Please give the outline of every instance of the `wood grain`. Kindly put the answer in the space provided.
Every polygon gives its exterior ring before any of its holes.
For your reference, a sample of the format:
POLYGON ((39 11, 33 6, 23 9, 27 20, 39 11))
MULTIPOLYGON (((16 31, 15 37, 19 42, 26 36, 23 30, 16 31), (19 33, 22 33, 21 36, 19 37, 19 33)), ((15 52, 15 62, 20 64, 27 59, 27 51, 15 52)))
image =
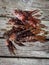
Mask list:
MULTIPOLYGON (((27 2, 27 5, 26 2, 23 2, 22 0, 21 1, 19 0, 17 1, 17 0, 12 0, 12 1, 11 0, 8 0, 8 1, 7 0, 0 0, 0 15, 4 14, 3 15, 8 15, 8 16, 12 16, 12 13, 11 12, 13 12, 13 11, 16 7, 17 9, 22 9, 22 10, 32 10, 33 8, 40 8, 43 11, 43 16, 45 17, 42 20, 46 20, 46 21, 42 21, 42 23, 44 23, 46 26, 48 26, 48 29, 45 30, 49 31, 49 1, 45 1, 45 0, 42 1, 40 0, 40 1, 38 0, 37 1, 34 1, 32 0, 30 1, 30 4, 29 4, 29 1, 27 2), (32 5, 34 3, 34 5, 32 5), (28 5, 30 5, 28 6, 28 5), (43 2, 44 2, 44 3, 43 2), (23 6, 22 5, 23 5, 23 6)), ((48 53, 49 52, 49 42, 41 43, 40 42, 33 43, 33 42, 29 43, 28 42, 27 43, 22 43, 26 45, 25 47, 20 47, 20 46, 16 45, 17 48, 17 50, 16 50, 16 56, 24 56, 27 57, 28 56, 28 57, 33 57, 33 56, 36 56, 36 57, 49 57, 49 53, 48 53)), ((3 34, 6 30, 9 30, 11 26, 10 27, 8 25, 5 24, 7 23, 8 19, 7 17, 0 17, 0 37, 3 37, 3 34)), ((13 55, 10 55, 9 51, 8 50, 5 44, 5 39, 0 39, 0 56, 4 56, 5 55, 5 56, 13 56, 13 55)), ((48 36, 48 35, 47 36, 48 36)))
POLYGON ((7 58, 9 59, 5 58, 0 58, 0 65, 27 65, 25 64, 30 65, 49 65, 49 59, 29 59, 25 58, 27 59, 17 58, 7 58))

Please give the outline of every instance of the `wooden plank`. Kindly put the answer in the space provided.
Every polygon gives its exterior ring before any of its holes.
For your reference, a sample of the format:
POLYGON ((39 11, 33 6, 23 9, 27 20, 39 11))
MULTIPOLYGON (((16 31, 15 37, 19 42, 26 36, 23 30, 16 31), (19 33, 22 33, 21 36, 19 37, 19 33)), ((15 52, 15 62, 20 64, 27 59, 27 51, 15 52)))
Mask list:
POLYGON ((18 0, 19 1, 16 0, 13 1, 13 0, 12 1, 10 0, 7 1, 7 0, 2 1, 4 0, 0 0, 0 5, 2 6, 6 6, 12 8, 10 7, 14 7, 15 9, 15 7, 23 9, 29 7, 30 6, 31 7, 32 6, 37 7, 35 6, 40 7, 47 8, 45 7, 49 8, 48 5, 49 7, 49 1, 45 0, 36 0, 38 1, 34 0, 30 0, 32 1, 26 0, 28 1, 24 0, 20 0, 22 1, 18 0), (43 4, 43 2, 44 2, 44 3, 43 4), (26 3, 27 3, 27 4, 26 5, 26 3), (33 3, 33 4, 32 5, 32 3, 33 3), (8 5, 7 6, 7 4, 8 4, 8 5), (28 6, 28 4, 29 4, 29 5, 28 6), (22 5, 23 5, 23 6, 22 7, 22 5), (25 6, 25 7, 24 8, 24 6, 25 6))
POLYGON ((30 42, 32 43, 26 42, 28 43, 22 43, 25 45, 27 46, 22 47, 17 45, 17 44, 14 43, 15 47, 16 45, 17 50, 15 50, 16 54, 16 55, 11 54, 13 55, 11 55, 8 50, 8 49, 5 44, 5 40, 4 39, 0 39, 0 56, 18 56, 22 57, 20 56, 25 57, 49 57, 49 52, 48 54, 49 48, 49 42, 45 43, 35 42, 36 43, 30 42))
MULTIPOLYGON (((3 19, 1 16, 0 21, 0 37, 3 37, 3 35, 6 30, 9 30, 13 27, 10 25, 5 24, 8 23, 8 19, 3 17, 3 19)), ((43 25, 44 23, 47 27, 48 25, 48 28, 44 30, 49 31, 49 21, 41 21, 43 25)))
POLYGON ((11 14, 9 15, 13 14, 10 12, 14 12, 12 11, 17 8, 18 9, 27 10, 31 10, 35 8, 38 9, 36 8, 40 8, 42 11, 43 9, 45 20, 49 20, 49 1, 43 0, 33 0, 35 1, 32 0, 28 1, 30 0, 25 1, 27 0, 22 1, 24 0, 19 1, 21 0, 16 1, 18 0, 12 1, 10 0, 6 1, 8 0, 1 1, 3 0, 0 0, 0 14, 9 14, 7 15, 11 14), (44 3, 43 4, 43 2, 44 2, 44 3), (27 3, 27 4, 26 5, 26 3, 27 3), (8 4, 8 5, 7 6, 7 4, 8 4), (23 5, 23 6, 22 7, 22 5, 23 5))
POLYGON ((7 58, 9 59, 5 58, 0 58, 0 65, 49 65, 49 59, 29 59, 25 58, 27 59, 17 58, 7 58))

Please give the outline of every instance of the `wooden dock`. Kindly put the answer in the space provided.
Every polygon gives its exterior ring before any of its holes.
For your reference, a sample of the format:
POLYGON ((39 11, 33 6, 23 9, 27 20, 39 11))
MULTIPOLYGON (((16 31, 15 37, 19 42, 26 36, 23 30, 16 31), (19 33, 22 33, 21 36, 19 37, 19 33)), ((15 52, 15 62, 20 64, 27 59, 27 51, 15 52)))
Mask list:
MULTIPOLYGON (((23 43, 25 46, 22 47, 17 45, 18 44, 12 43, 16 46, 17 50, 15 50, 16 54, 17 55, 10 54, 10 51, 9 53, 8 49, 5 44, 5 39, 3 38, 3 34, 5 31, 10 29, 11 27, 12 26, 8 26, 7 23, 7 22, 9 18, 8 17, 13 15, 12 14, 11 12, 13 12, 13 9, 17 8, 20 9, 25 10, 29 9, 27 10, 32 10, 34 8, 40 8, 43 12, 43 16, 44 16, 42 20, 42 23, 46 25, 47 27, 48 25, 48 28, 44 30, 49 31, 49 1, 47 0, 48 1, 44 0, 36 0, 38 1, 34 0, 36 1, 30 0, 30 4, 29 5, 29 0, 24 0, 24 3, 23 0, 0 0, 0 15, 2 14, 5 15, 5 14, 9 16, 7 17, 2 17, 0 16, 0 65, 49 65, 49 41, 44 43, 40 43, 39 41, 35 42, 30 42, 32 43, 26 42, 28 43, 23 43), (32 5, 33 4, 35 5, 32 5)), ((49 33, 47 36, 49 37, 49 33)))

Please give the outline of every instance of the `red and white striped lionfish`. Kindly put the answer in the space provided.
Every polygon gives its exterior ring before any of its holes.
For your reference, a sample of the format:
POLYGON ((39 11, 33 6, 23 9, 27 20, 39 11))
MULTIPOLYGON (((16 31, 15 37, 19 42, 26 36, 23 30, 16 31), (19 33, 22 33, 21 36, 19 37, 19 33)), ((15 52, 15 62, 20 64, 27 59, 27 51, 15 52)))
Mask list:
POLYGON ((18 44, 20 46, 26 46, 22 43, 25 42, 34 42, 39 41, 43 43, 46 41, 46 36, 44 34, 48 32, 46 31, 41 29, 41 28, 45 28, 47 27, 43 24, 41 24, 41 20, 38 18, 42 16, 41 15, 39 12, 41 11, 37 9, 38 10, 26 11, 18 10, 14 10, 14 12, 13 16, 15 16, 15 18, 10 18, 8 22, 8 24, 12 25, 12 29, 11 29, 4 33, 4 37, 6 38, 6 43, 5 41, 7 48, 8 46, 8 48, 10 52, 11 53, 15 54, 14 50, 17 49, 13 43, 12 41, 14 41, 14 43, 18 44), (43 33, 41 36, 40 33, 43 33))

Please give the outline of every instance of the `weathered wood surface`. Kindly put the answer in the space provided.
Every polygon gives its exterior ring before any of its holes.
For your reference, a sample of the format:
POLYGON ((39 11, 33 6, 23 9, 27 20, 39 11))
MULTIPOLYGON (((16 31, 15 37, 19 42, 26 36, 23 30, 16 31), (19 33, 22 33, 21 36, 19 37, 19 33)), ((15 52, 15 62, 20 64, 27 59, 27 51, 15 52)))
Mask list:
POLYGON ((43 20, 49 20, 49 0, 7 0, 9 1, 5 0, 0 0, 0 14, 4 14, 2 13, 7 14, 12 14, 10 12, 12 11, 10 10, 16 9, 14 8, 25 10, 32 10, 33 8, 37 8, 35 9, 39 8, 43 11, 44 15, 43 13, 45 19, 43 20))
POLYGON ((17 58, 7 58, 9 59, 5 58, 0 58, 0 65, 49 65, 49 59, 29 59, 25 58, 27 59, 17 58))
MULTIPOLYGON (((42 43, 38 42, 32 43, 34 42, 28 43, 30 42, 24 43, 23 44, 27 45, 23 47, 17 46, 19 45, 15 45, 17 48, 18 49, 14 51, 16 51, 16 55, 11 54, 13 55, 11 55, 8 50, 8 49, 5 44, 5 39, 1 38, 0 39, 0 65, 49 65, 49 58, 48 60, 49 56, 49 42, 42 43), (10 58, 11 57, 16 57, 14 58, 10 58), (9 58, 7 58, 8 56, 9 58), (3 57, 5 58, 2 58, 3 57)), ((42 13, 43 10, 43 15, 41 18, 43 17, 42 21, 43 20, 45 20, 41 22, 48 26, 48 28, 45 30, 49 31, 49 4, 49 0, 0 0, 0 15, 3 14, 5 14, 9 16, 12 16, 12 13, 15 8, 25 10, 31 10, 35 8, 40 8, 42 10, 41 13, 42 13)), ((6 24, 8 20, 8 18, 4 17, 0 17, 0 37, 3 37, 3 33, 8 29, 10 29, 11 25, 10 27, 7 25, 6 24)), ((48 34, 47 36, 49 36, 48 34)))
MULTIPOLYGON (((26 0, 24 0, 25 2, 23 2, 22 0, 12 0, 12 1, 11 0, 0 0, 0 14, 6 14, 6 15, 9 15, 12 16, 11 12, 13 11, 13 9, 17 8, 17 9, 22 9, 22 10, 32 10, 33 8, 40 8, 43 11, 43 15, 46 18, 44 20, 49 20, 49 1, 45 1, 43 0, 42 1, 41 0, 40 1, 38 0, 37 1, 35 0, 34 2, 33 0, 30 0, 30 4, 29 1, 27 0, 27 2, 26 2, 26 0), (34 5, 32 5, 34 3, 34 5), (22 5, 24 5, 22 6, 22 5), (43 2, 44 2, 44 3, 43 2), (27 3, 27 4, 26 3, 27 3), (39 6, 40 5, 40 6, 39 6)), ((23 47, 20 47, 20 46, 16 45, 17 48, 17 50, 16 50, 16 56, 23 56, 23 57, 27 57, 28 56, 28 57, 33 57, 36 56, 36 57, 49 57, 49 53, 48 52, 49 52, 49 42, 41 43, 40 42, 33 43, 33 42, 32 43, 24 43, 26 46, 23 47)), ((13 55, 10 55, 9 51, 8 50, 5 44, 5 39, 0 39, 0 56, 13 56, 13 55)), ((9 29, 10 27, 8 27, 6 24, 8 20, 8 18, 0 17, 0 37, 2 37, 4 32, 5 32, 5 29, 9 29)), ((48 29, 45 30, 49 31, 49 21, 44 21, 42 23, 43 23, 48 26, 48 29)), ((48 35, 47 35, 48 36, 48 35)))
MULTIPOLYGON (((18 56, 22 57, 20 56, 25 57, 47 57, 48 59, 49 55, 49 42, 43 43, 38 42, 34 43, 33 42, 31 43, 27 42, 29 43, 22 43, 26 45, 27 46, 21 47, 15 44, 16 48, 17 48, 16 53, 15 57, 16 56, 18 56)), ((10 55, 9 51, 8 50, 8 49, 5 44, 5 40, 4 39, 0 39, 0 56, 13 56, 15 55, 10 55), (2 42, 1 43, 1 41, 2 41, 2 42)))

